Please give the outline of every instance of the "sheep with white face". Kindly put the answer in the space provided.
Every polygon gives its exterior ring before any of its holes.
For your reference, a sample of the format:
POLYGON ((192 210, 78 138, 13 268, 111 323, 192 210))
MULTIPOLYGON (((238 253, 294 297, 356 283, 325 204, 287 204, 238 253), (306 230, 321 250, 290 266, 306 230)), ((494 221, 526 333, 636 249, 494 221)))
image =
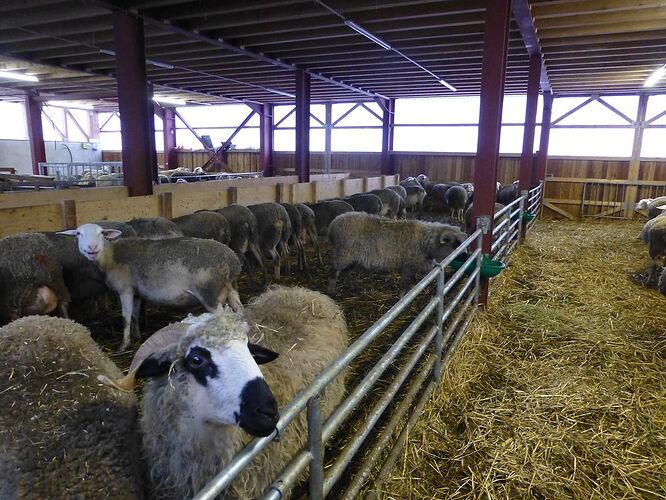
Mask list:
MULTIPOLYGON (((132 320, 137 318, 141 298, 160 305, 186 309, 202 304, 211 312, 219 304, 228 303, 236 312, 242 308, 235 281, 242 267, 235 253, 225 245, 215 241, 188 237, 157 240, 130 238, 115 241, 122 233, 117 230, 103 228, 95 224, 84 224, 76 229, 59 233, 77 237, 79 250, 84 257, 93 262, 104 272, 107 285, 119 295, 124 323, 123 342, 119 350, 124 351, 128 346, 132 329, 132 320)), ((138 335, 138 322, 135 320, 135 330, 138 335)))

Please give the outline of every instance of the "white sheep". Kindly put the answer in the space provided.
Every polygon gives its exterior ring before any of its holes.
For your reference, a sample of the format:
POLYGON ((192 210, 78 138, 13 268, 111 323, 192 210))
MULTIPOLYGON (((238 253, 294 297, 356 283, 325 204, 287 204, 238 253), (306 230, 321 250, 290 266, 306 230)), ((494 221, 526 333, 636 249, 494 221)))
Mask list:
MULTIPOLYGON (((119 295, 124 323, 123 338, 120 350, 124 351, 129 343, 132 324, 132 318, 137 319, 140 300, 135 300, 135 295, 160 305, 184 308, 189 308, 202 304, 210 311, 217 305, 227 302, 235 311, 243 308, 236 287, 236 279, 241 269, 240 261, 229 247, 216 241, 193 238, 174 238, 157 240, 136 238, 129 238, 113 241, 122 234, 119 230, 105 229, 95 224, 83 224, 76 229, 58 233, 77 237, 79 250, 84 257, 95 263, 105 275, 107 285, 119 295)), ((138 334, 138 320, 134 326, 138 334)))
MULTIPOLYGON (((128 375, 123 378, 113 363, 102 355, 83 327, 65 319, 31 317, 0 328, 0 414, 3 418, 0 445, 0 491, 11 491, 22 497, 92 497, 135 498, 140 485, 139 465, 147 467, 151 497, 187 499, 203 487, 249 440, 248 435, 265 436, 273 433, 278 419, 277 404, 284 406, 319 373, 342 353, 348 344, 346 324, 340 309, 328 296, 300 288, 275 287, 262 295, 245 309, 243 315, 224 308, 166 327, 149 338, 137 352, 128 375), (136 448, 134 395, 94 383, 95 371, 106 384, 127 390, 133 387, 135 379, 145 379, 139 424, 143 443, 144 465, 136 448), (70 434, 61 435, 60 421, 65 421, 70 434), (260 369, 256 365, 271 361, 260 369), (249 341, 261 341, 262 347, 249 341)), ((254 498, 260 495, 304 444, 306 434, 306 417, 304 412, 245 469, 225 493, 225 497, 254 498)), ((327 417, 342 399, 345 384, 341 374, 327 387, 322 396, 322 412, 327 417)))

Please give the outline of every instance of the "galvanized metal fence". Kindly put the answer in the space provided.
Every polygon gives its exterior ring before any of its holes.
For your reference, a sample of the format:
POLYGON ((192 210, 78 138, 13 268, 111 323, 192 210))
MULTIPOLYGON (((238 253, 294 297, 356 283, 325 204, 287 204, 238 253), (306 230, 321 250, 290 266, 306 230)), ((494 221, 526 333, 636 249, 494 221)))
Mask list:
POLYGON ((493 241, 491 249, 491 257, 495 260, 506 262, 510 254, 518 243, 520 239, 523 215, 523 209, 525 200, 525 196, 521 196, 494 214, 493 241))
POLYGON ((75 181, 84 179, 91 180, 101 175, 116 174, 122 173, 122 162, 61 162, 57 163, 51 162, 39 162, 39 169, 42 175, 54 176, 56 181, 75 181))
MULTIPOLYGON (((337 485, 337 491, 344 487, 343 498, 353 498, 370 478, 389 444, 392 448, 384 459, 382 468, 374 478, 375 484, 385 480, 405 441, 408 430, 414 424, 474 314, 480 286, 481 246, 481 231, 477 230, 459 247, 428 274, 365 332, 339 357, 283 408, 276 432, 281 435, 301 412, 307 411, 308 437, 306 446, 291 461, 267 491, 265 498, 276 500, 291 490, 307 470, 309 498, 322 499, 337 485), (320 407, 319 396, 327 385, 352 363, 370 344, 381 336, 394 320, 417 300, 426 303, 395 341, 385 344, 382 356, 363 376, 328 418, 324 422, 320 407), (354 430, 339 454, 326 460, 324 449, 335 433, 351 427, 347 419, 363 400, 369 409, 361 425, 354 430), (457 258, 465 258, 463 265, 449 276, 451 262, 457 258), (371 389, 378 389, 389 384, 378 397, 367 398, 371 389), (365 445, 366 451, 350 471, 350 463, 365 445), (381 378, 399 367, 389 382, 381 378), (339 487, 339 481, 345 475, 345 484, 339 487), (395 433, 402 422, 402 429, 396 438, 395 433)), ((238 475, 274 438, 275 434, 265 438, 253 439, 195 498, 201 500, 214 498, 229 486, 238 475)))
POLYGON ((530 220, 525 222, 527 231, 529 231, 536 221, 541 213, 542 207, 544 188, 544 184, 542 180, 539 185, 529 190, 524 205, 524 209, 535 216, 530 220))
POLYGON ((666 196, 666 184, 652 181, 606 180, 596 180, 583 182, 578 213, 579 218, 627 218, 627 214, 632 211, 639 200, 645 198, 654 198, 666 196))

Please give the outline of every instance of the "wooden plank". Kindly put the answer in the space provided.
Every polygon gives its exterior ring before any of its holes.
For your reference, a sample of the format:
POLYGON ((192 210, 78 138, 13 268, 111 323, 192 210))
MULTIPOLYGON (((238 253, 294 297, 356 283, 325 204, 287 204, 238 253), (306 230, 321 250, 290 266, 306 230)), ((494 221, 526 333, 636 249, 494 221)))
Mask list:
POLYGON ((74 229, 78 227, 77 220, 76 202, 73 200, 65 200, 61 202, 62 214, 62 230, 70 229, 74 229))
POLYGON ((364 183, 364 179, 348 179, 343 181, 344 183, 344 196, 348 196, 359 193, 363 192, 364 183))
POLYGON ((276 194, 276 185, 256 185, 258 186, 238 187, 237 190, 237 203, 243 205, 249 205, 271 201, 275 202, 277 197, 276 194))
POLYGON ((123 186, 108 187, 53 190, 45 190, 25 192, 8 192, 0 193, 0 209, 44 205, 58 204, 64 200, 85 201, 112 199, 121 199, 127 197, 127 188, 123 186))
POLYGON ((0 210, 0 236, 4 236, 21 232, 40 231, 58 231, 62 229, 62 210, 60 204, 52 204, 36 206, 11 208, 0 210))
POLYGON ((79 224, 94 222, 94 221, 107 220, 126 221, 134 218, 145 217, 156 217, 160 214, 159 198, 153 195, 147 196, 127 197, 121 204, 116 200, 100 200, 80 202, 77 203, 77 216, 79 224))
POLYGON ((165 192, 158 195, 159 199, 160 212, 160 216, 169 220, 173 218, 173 193, 169 192, 165 192))
POLYGON ((341 196, 340 183, 339 181, 319 181, 314 183, 315 185, 315 194, 317 201, 338 198, 341 196))
POLYGON ((292 185, 292 203, 311 203, 315 202, 315 197, 312 188, 311 183, 298 183, 292 185))
POLYGON ((570 220, 575 220, 575 217, 563 210, 549 202, 545 200, 544 199, 543 206, 569 219, 570 220))

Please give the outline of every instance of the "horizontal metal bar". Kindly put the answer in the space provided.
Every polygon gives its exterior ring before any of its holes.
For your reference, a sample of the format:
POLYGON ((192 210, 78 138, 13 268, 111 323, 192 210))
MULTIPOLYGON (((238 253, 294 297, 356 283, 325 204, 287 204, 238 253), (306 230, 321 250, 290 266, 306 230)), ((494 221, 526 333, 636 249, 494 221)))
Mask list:
MULTIPOLYGON (((506 231, 502 234, 492 243, 491 248, 491 254, 495 254, 497 248, 506 240, 507 236, 510 232, 506 231)), ((508 218, 507 221, 508 223, 508 218)))
POLYGON ((499 233, 502 229, 502 228, 508 224, 509 220, 510 219, 506 218, 505 219, 493 227, 493 236, 494 236, 499 233))
POLYGON ((496 220, 499 218, 508 211, 515 205, 519 205, 521 201, 525 197, 521 196, 515 200, 508 204, 500 210, 494 213, 494 220, 496 220))

